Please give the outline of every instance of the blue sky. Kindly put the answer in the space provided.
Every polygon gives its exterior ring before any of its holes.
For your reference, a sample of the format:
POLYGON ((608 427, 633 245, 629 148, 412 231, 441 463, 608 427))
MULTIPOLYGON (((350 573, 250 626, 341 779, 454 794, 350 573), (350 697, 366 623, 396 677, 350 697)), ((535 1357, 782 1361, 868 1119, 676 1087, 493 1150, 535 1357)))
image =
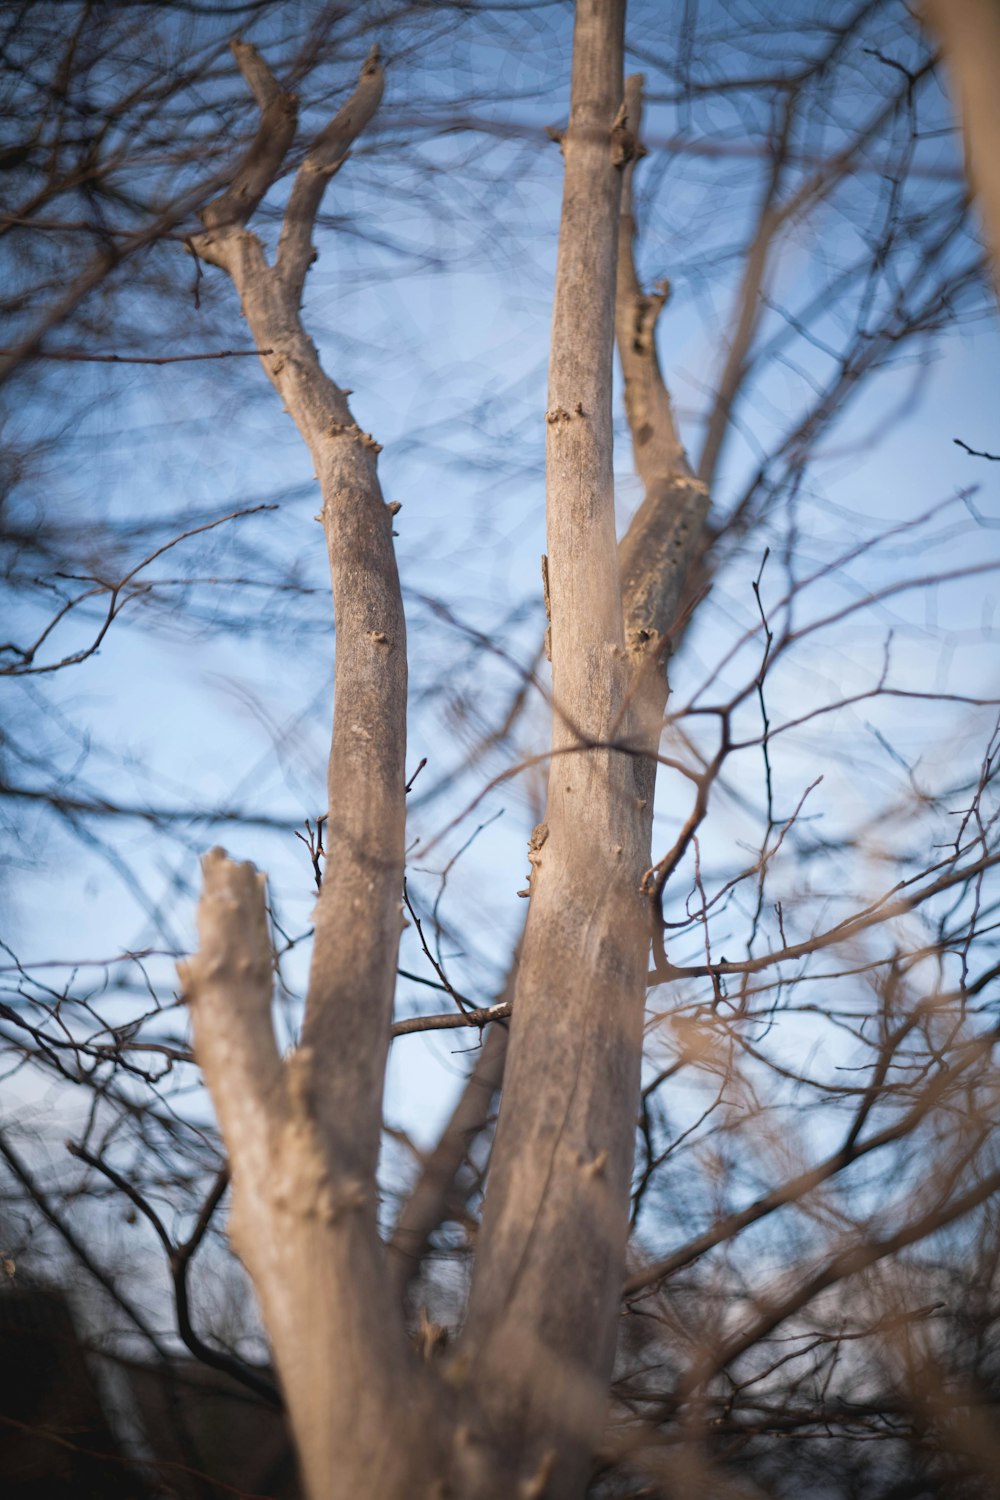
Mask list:
MULTIPOLYGON (((395 161, 384 142, 360 150, 335 181, 327 207, 345 224, 321 232, 304 314, 333 376, 353 388, 356 419, 385 446, 379 465, 387 498, 400 500, 398 553, 411 623, 413 724, 410 763, 430 759, 414 790, 413 841, 439 832, 511 758, 496 757, 423 810, 418 799, 473 737, 484 703, 496 711, 518 684, 509 664, 473 655, 460 632, 420 601, 432 596, 527 667, 540 635, 545 363, 562 163, 554 145, 473 135, 441 138, 395 161), (404 241, 432 266, 373 244, 379 236, 404 241)), ((324 550, 308 458, 253 359, 236 367, 74 368, 71 394, 91 403, 51 461, 48 500, 66 517, 194 508, 219 515, 277 495, 281 508, 188 540, 150 569, 161 605, 154 630, 114 626, 99 654, 82 665, 10 690, 10 722, 42 730, 57 765, 124 801, 238 805, 298 823, 323 811, 332 648, 324 550), (186 577, 248 580, 236 596, 221 584, 173 585, 186 577), (272 583, 292 578, 299 592, 273 593, 272 583)), ((954 436, 996 452, 997 326, 965 302, 951 328, 864 388, 813 465, 800 511, 801 558, 823 561, 868 529, 906 521, 972 483, 983 514, 1000 518, 1000 476, 953 445, 954 436)), ((19 819, 6 898, 11 945, 23 961, 105 959, 127 949, 191 944, 199 851, 215 840, 268 870, 284 931, 304 933, 311 903, 309 858, 290 832, 194 826, 155 842, 141 823, 116 822, 106 831, 113 855, 140 873, 146 909, 110 862, 33 809, 19 819)), ((658 189, 640 254, 644 276, 670 275, 675 293, 660 325, 660 351, 686 439, 693 448, 729 327, 737 263, 726 251, 744 236, 762 165, 737 159, 707 177, 701 158, 652 156, 640 170, 658 189)), ((850 689, 878 674, 885 631, 895 625, 894 664, 902 682, 998 695, 989 617, 995 592, 990 576, 934 592, 935 604, 909 596, 821 644, 774 677, 775 708, 850 689)), ((441 911, 457 935, 444 946, 463 992, 489 1001, 522 916, 527 836, 539 813, 543 777, 530 772, 490 794, 413 873, 414 896, 427 910, 439 888, 435 874, 481 822, 493 818, 452 872, 441 911)), ((898 703, 851 714, 821 735, 844 750, 814 804, 828 827, 855 820, 867 802, 890 794, 899 776, 864 726, 873 720, 939 783, 961 745, 973 764, 984 715, 898 703)), ((474 43, 434 78, 442 102, 464 67, 520 97, 495 112, 533 126, 564 119, 567 13, 548 15, 550 50, 474 43)), ((390 1066, 387 1115, 426 1143, 443 1117, 473 1038, 402 1038, 390 1066)), ((889 559, 882 553, 818 592, 817 609, 907 570, 920 574, 996 557, 995 538, 957 505, 889 559)), ((771 366, 744 407, 717 486, 723 511, 811 379, 822 378, 823 351, 801 343, 794 368, 771 366)), ((751 589, 766 539, 756 537, 732 557, 674 673, 679 699, 754 619, 751 589)), ((846 203, 795 229, 783 254, 775 292, 792 301, 859 241, 873 180, 859 178, 846 203)), ((740 118, 726 101, 708 104, 693 123, 670 103, 650 106, 648 136, 663 139, 679 128, 733 140, 740 118)), ((705 843, 721 867, 752 833, 752 820, 724 799, 705 843)), ((810 780, 817 741, 805 736, 781 761, 792 799, 810 780)), ((149 330, 158 347, 197 349, 204 333, 192 304, 186 322, 149 330)), ((639 498, 623 429, 617 457, 622 524, 639 498)), ((945 134, 920 144, 927 160, 955 164, 955 139, 945 134)), ((675 787, 665 785, 657 834, 663 841, 678 818, 675 787)), ((545 705, 531 709, 521 747, 545 743, 545 705)), ((307 945, 300 943, 284 964, 291 988, 303 986, 307 945)), ((401 1014, 435 993, 401 982, 401 1014)), ((215 321, 231 292, 209 272, 215 321)), ((403 966, 429 972, 408 933, 403 966)), ((150 970, 168 991, 172 963, 161 959, 150 970)), ((405 111, 390 69, 387 108, 405 111)), ((747 795, 760 795, 757 763, 746 770, 747 795)), ((23 1099, 38 1087, 23 1077, 14 1086, 23 1099)), ((190 264, 178 248, 178 276, 189 277, 190 264)), ((861 84, 851 109, 869 104, 861 84)), ((79 624, 58 639, 79 643, 79 624)), ((747 671, 747 652, 729 674, 747 671)))

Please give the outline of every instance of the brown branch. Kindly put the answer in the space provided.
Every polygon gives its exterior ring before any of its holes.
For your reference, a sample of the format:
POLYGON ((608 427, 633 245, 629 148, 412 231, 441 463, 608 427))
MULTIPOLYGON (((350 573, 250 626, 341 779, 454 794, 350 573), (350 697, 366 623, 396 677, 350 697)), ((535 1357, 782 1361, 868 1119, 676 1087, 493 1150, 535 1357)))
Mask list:
MULTIPOLYGON (((682 595, 691 584, 692 562, 703 548, 708 499, 706 487, 694 479, 677 432, 671 400, 660 369, 656 343, 656 327, 668 294, 668 283, 661 282, 655 295, 642 293, 634 263, 635 226, 632 183, 637 158, 625 165, 619 226, 615 312, 616 340, 624 378, 626 408, 636 470, 644 485, 644 498, 618 550, 627 645, 637 658, 649 653, 658 656, 676 623, 682 595)), ((625 85, 625 109, 630 128, 639 135, 642 112, 642 75, 631 75, 625 85)), ((650 709, 653 719, 662 716, 662 702, 650 709)))
POLYGON ((232 179, 232 168, 226 168, 214 173, 177 199, 165 212, 141 229, 131 233, 118 244, 98 250, 78 277, 53 304, 43 310, 35 324, 16 347, 0 358, 0 385, 12 376, 23 361, 31 358, 39 351, 47 332, 65 323, 81 303, 118 267, 131 257, 166 237, 212 194, 232 179))
POLYGON ((492 1022, 508 1018, 511 1013, 511 1002, 502 1002, 491 1006, 470 1009, 457 1013, 417 1016, 402 1019, 393 1023, 390 1034, 395 1037, 429 1031, 475 1027, 481 1030, 492 1022))
POLYGON ((944 1069, 931 1081, 918 1102, 897 1121, 861 1142, 859 1134, 876 1100, 893 1053, 930 1007, 926 1006, 912 1015, 885 1041, 871 1084, 865 1093, 842 1146, 823 1161, 768 1191, 744 1209, 723 1217, 672 1254, 633 1273, 625 1282, 624 1294, 627 1298, 664 1280, 783 1207, 797 1203, 822 1184, 833 1179, 858 1160, 908 1136, 929 1115, 955 1081, 975 1061, 988 1055, 995 1043, 995 1035, 975 1040, 960 1063, 944 1069))
MULTIPOLYGON (((78 349, 62 348, 36 351, 32 358, 61 362, 107 363, 161 366, 184 362, 190 362, 269 355, 271 349, 226 350, 165 356, 142 356, 111 353, 94 353, 78 349)), ((0 349, 0 357, 18 355, 17 349, 0 349)))
POLYGON ((696 473, 709 488, 714 481, 736 403, 750 368, 752 348, 759 328, 773 252, 780 233, 818 199, 829 199, 835 186, 852 172, 860 155, 897 110, 902 98, 910 99, 916 85, 932 76, 934 59, 927 59, 906 81, 897 93, 889 96, 860 127, 852 140, 782 200, 781 189, 789 159, 788 148, 798 97, 795 90, 786 94, 780 123, 769 153, 769 168, 731 319, 734 330, 708 419, 696 473))
POLYGON ((295 819, 286 819, 230 808, 200 811, 185 807, 168 807, 114 802, 109 799, 68 794, 56 789, 32 788, 14 785, 0 778, 0 798, 7 797, 17 800, 46 804, 58 813, 82 815, 88 817, 133 819, 157 825, 178 822, 199 825, 221 823, 237 823, 285 832, 294 832, 295 819))
POLYGON ((225 191, 202 210, 201 217, 208 232, 245 225, 264 195, 272 185, 295 137, 298 105, 296 96, 281 90, 268 66, 252 44, 234 40, 231 49, 239 67, 258 104, 260 117, 256 133, 225 191))
POLYGON ((315 256, 312 240, 315 219, 328 183, 343 164, 354 141, 370 122, 379 106, 384 88, 384 71, 380 65, 378 47, 374 44, 361 70, 358 84, 352 96, 319 135, 297 173, 282 226, 277 253, 276 270, 295 306, 299 303, 306 273, 315 256))
MULTIPOLYGON (((3 643, 0 650, 16 653, 21 659, 18 664, 0 667, 0 675, 17 676, 45 674, 84 662, 98 651, 115 619, 133 595, 125 592, 138 574, 179 543, 211 530, 229 521, 280 508, 275 503, 265 503, 236 511, 191 529, 163 544, 114 582, 92 578, 94 586, 67 602, 49 622, 31 646, 23 648, 11 643, 3 643), (58 661, 39 666, 33 665, 35 655, 59 624, 76 606, 106 593, 110 596, 105 617, 93 641, 89 646, 58 661)), ((73 581, 86 581, 78 577, 73 581)))
MULTIPOLYGON (((395 114, 394 125, 403 130, 419 129, 435 132, 441 135, 466 133, 534 142, 557 139, 549 130, 527 122, 472 115, 435 115, 425 111, 395 114)), ((643 142, 650 152, 663 152, 666 156, 689 155, 710 160, 770 160, 771 144, 736 138, 714 138, 678 133, 664 136, 643 134, 643 142)), ((961 181, 961 170, 949 164, 917 161, 909 166, 908 175, 917 180, 954 183, 961 181)), ((840 158, 815 152, 794 149, 788 151, 786 161, 791 168, 810 168, 825 177, 840 158)), ((883 179, 892 172, 892 160, 868 160, 862 157, 851 170, 861 176, 872 176, 883 179)))

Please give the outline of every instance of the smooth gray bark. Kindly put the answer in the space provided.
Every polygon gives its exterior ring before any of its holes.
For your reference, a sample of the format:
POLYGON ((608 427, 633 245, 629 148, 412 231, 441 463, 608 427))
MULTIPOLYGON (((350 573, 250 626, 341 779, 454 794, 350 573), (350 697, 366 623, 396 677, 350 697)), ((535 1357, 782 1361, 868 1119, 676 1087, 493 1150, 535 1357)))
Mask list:
POLYGON ((457 1358, 458 1373, 470 1381, 497 1441, 520 1441, 544 1478, 544 1495, 576 1496, 604 1410, 619 1308, 641 1054, 644 975, 652 912, 643 881, 649 866, 656 760, 666 696, 665 658, 688 576, 705 543, 706 488, 690 475, 655 355, 653 303, 641 293, 632 262, 631 159, 641 106, 640 79, 631 80, 626 111, 613 116, 621 60, 609 5, 578 9, 570 128, 563 140, 566 172, 550 363, 547 512, 554 711, 553 748, 545 822, 532 839, 531 901, 513 1010, 502 1100, 465 1337, 457 1358), (619 554, 614 541, 610 426, 611 340, 616 320, 636 462, 647 492, 619 554))

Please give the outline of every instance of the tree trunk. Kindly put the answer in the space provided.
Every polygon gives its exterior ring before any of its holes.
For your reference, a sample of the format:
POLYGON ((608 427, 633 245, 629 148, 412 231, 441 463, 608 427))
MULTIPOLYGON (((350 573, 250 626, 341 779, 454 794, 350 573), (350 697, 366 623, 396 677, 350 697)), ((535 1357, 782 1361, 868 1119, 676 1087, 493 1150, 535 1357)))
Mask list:
POLYGON ((926 0, 926 18, 942 44, 964 138, 966 170, 972 190, 979 198, 996 291, 1000 299, 1000 0, 926 0))
MULTIPOLYGON (((648 873, 656 760, 666 692, 664 662, 683 581, 702 541, 706 499, 677 442, 652 343, 652 321, 631 267, 631 216, 619 212, 635 138, 622 99, 624 0, 578 0, 546 421, 548 550, 554 713, 546 818, 531 840, 531 902, 517 977, 502 1101, 465 1332, 445 1361, 420 1363, 407 1341, 399 1302, 410 1254, 420 1254, 480 1108, 470 1099, 400 1226, 390 1272, 377 1233, 375 1172, 400 920, 404 830, 405 634, 389 517, 377 480, 377 445, 352 422, 345 393, 323 371, 298 314, 321 192, 381 94, 381 72, 370 58, 354 97, 318 139, 295 178, 273 267, 245 223, 282 162, 294 131, 294 107, 251 47, 234 50, 262 111, 259 135, 229 190, 207 210, 195 251, 231 275, 267 372, 311 450, 321 488, 338 626, 328 845, 302 1046, 282 1062, 270 1021, 271 981, 262 877, 214 852, 206 858, 198 954, 182 973, 198 1051, 232 1161, 234 1242, 255 1281, 311 1498, 453 1496, 458 1500, 576 1500, 604 1421, 622 1287, 650 929, 648 873), (616 313, 634 443, 647 494, 619 556, 615 533, 611 399, 616 313)), ((485 1082, 492 1090, 504 1047, 496 1042, 485 1082)))
POLYGON ((616 261, 621 175, 630 142, 621 110, 624 4, 582 0, 577 7, 570 121, 563 142, 565 180, 554 303, 547 422, 547 524, 554 718, 546 814, 532 841, 531 903, 520 961, 501 1104, 465 1335, 453 1369, 470 1382, 497 1445, 520 1445, 546 1496, 575 1496, 582 1486, 595 1433, 603 1422, 619 1305, 641 1049, 648 929, 640 885, 648 860, 647 809, 637 796, 629 741, 629 680, 615 534, 611 405, 616 261))

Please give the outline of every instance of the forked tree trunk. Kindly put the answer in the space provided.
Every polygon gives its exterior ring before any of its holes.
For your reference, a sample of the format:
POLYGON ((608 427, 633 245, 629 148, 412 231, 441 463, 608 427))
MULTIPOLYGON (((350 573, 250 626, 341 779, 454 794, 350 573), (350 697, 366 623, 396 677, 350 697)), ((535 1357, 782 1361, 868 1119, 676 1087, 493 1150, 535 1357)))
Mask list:
MULTIPOLYGON (((231 275, 267 372, 311 450, 322 495, 338 629, 328 848, 301 1048, 280 1060, 271 1024, 271 971, 262 877, 215 851, 206 858, 197 955, 182 973, 197 1049, 232 1163, 234 1243, 255 1282, 311 1500, 342 1497, 571 1500, 582 1493, 605 1411, 621 1291, 649 940, 648 868, 656 755, 665 696, 665 640, 688 564, 700 542, 706 502, 676 442, 652 347, 652 326, 631 265, 631 218, 620 218, 622 183, 635 142, 621 97, 624 0, 578 0, 546 422, 548 559, 555 715, 546 816, 532 840, 531 904, 518 972, 501 1110, 466 1327, 447 1359, 421 1364, 406 1338, 398 1293, 406 1268, 389 1273, 377 1232, 375 1173, 399 931, 404 842, 405 631, 388 514, 377 480, 377 445, 353 423, 344 392, 324 373, 298 314, 322 191, 378 102, 383 77, 371 57, 354 96, 317 140, 295 179, 274 265, 246 223, 277 174, 295 132, 295 106, 251 47, 233 49, 262 112, 257 136, 228 191, 207 209, 195 252, 231 275), (618 238, 627 261, 617 282, 617 314, 633 429, 662 433, 638 462, 647 492, 619 561, 614 516, 611 402, 618 238), (646 317, 646 343, 621 333, 646 317)), ((420 1245, 440 1182, 400 1225, 420 1245)))

